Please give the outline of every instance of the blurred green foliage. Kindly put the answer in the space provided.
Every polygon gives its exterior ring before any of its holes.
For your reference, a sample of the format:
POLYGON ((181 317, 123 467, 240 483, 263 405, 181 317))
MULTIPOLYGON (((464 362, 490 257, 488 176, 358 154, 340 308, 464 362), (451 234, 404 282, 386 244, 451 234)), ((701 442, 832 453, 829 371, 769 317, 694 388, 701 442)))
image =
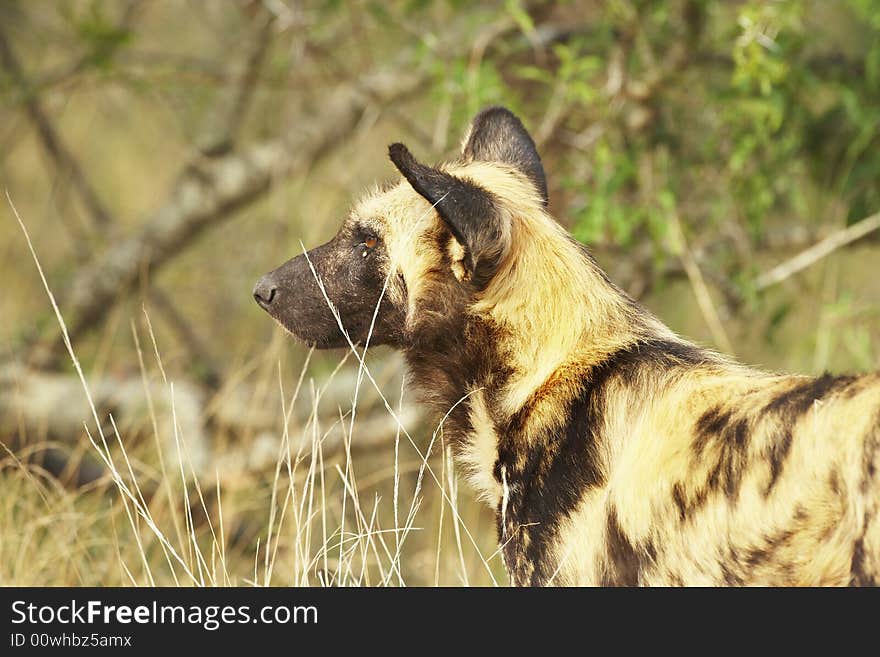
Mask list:
MULTIPOLYGON (((842 215, 848 225, 880 210, 880 1, 848 0, 831 3, 804 0, 725 2, 699 0, 613 1, 604 3, 560 3, 567 21, 562 37, 548 47, 542 56, 501 70, 497 59, 483 58, 474 66, 473 53, 435 65, 437 101, 454 107, 452 125, 462 125, 479 106, 490 102, 507 103, 532 119, 533 126, 553 111, 561 117, 542 145, 552 161, 557 204, 563 205, 575 236, 584 242, 628 248, 647 240, 653 244, 650 260, 658 277, 669 255, 667 221, 670 211, 682 216, 689 232, 701 234, 733 227, 755 247, 785 224, 820 225, 842 215)), ((757 299, 750 285, 755 263, 722 253, 711 263, 743 300, 757 299)), ((534 40, 536 21, 515 1, 502 6, 525 37, 534 40)))
MULTIPOLYGON (((237 69, 249 18, 260 4, 278 13, 280 27, 259 77, 255 105, 243 132, 244 139, 273 138, 320 112, 321 99, 337 86, 398 61, 429 75, 423 93, 390 112, 378 112, 376 138, 416 138, 425 156, 451 157, 470 118, 484 105, 501 102, 520 114, 536 138, 548 172, 552 210, 580 240, 592 246, 614 278, 639 298, 681 277, 671 220, 679 220, 727 320, 740 314, 748 325, 758 318, 766 340, 785 325, 793 299, 760 293, 753 283, 760 271, 831 231, 880 211, 880 0, 568 0, 561 2, 510 0, 468 4, 459 0, 240 2, 226 6, 78 0, 47 7, 24 2, 3 3, 0 15, 37 91, 52 96, 55 110, 87 92, 119 104, 106 119, 137 137, 155 117, 168 116, 152 128, 166 140, 171 159, 190 149, 237 69), (763 251, 795 227, 808 235, 780 252, 763 251), (124 126, 137 112, 139 124, 124 126)), ((389 172, 374 173, 383 150, 361 148, 365 164, 352 165, 351 150, 340 158, 348 183, 321 197, 338 214, 362 185, 389 172)), ((289 253, 314 221, 294 203, 288 224, 274 229, 290 243, 275 239, 289 253)), ((21 91, 0 71, 1 110, 13 116, 21 110, 21 91)), ((125 194, 119 180, 107 181, 96 171, 111 206, 125 194)), ((70 260, 55 263, 57 273, 70 270, 70 260)), ((117 149, 99 138, 92 148, 117 149)), ((154 199, 157 191, 147 183, 142 193, 154 199)), ((87 171, 97 169, 85 154, 87 171)), ((9 141, 20 135, 10 127, 9 141)))

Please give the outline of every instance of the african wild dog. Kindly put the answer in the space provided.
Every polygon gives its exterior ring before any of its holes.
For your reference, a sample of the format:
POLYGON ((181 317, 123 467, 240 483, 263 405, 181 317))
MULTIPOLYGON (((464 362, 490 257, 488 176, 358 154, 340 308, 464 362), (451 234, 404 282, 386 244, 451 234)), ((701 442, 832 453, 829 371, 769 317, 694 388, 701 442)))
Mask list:
POLYGON ((401 143, 390 146, 390 158, 404 177, 359 201, 333 240, 263 276, 253 291, 257 302, 296 337, 324 349, 348 344, 323 296, 331 299, 351 340, 371 345, 387 344, 404 352, 414 383, 437 412, 451 412, 444 426, 454 440, 456 456, 479 494, 497 510, 498 537, 514 584, 663 585, 816 585, 879 584, 880 575, 880 375, 807 377, 774 375, 750 369, 683 340, 611 283, 590 255, 548 214, 545 173, 533 142, 517 117, 497 106, 476 115, 458 160, 435 167, 420 164, 401 143))

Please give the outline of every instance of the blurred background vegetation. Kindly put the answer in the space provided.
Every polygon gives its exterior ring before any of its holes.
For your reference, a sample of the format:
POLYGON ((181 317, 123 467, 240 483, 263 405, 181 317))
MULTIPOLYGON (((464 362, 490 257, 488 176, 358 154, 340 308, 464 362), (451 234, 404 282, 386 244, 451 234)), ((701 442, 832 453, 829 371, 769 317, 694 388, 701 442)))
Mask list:
POLYGON ((401 394, 401 363, 381 349, 366 360, 377 384, 359 376, 355 358, 311 353, 284 337, 250 298, 259 275, 333 235, 352 201, 369 184, 395 176, 385 154, 389 142, 403 139, 423 160, 452 158, 471 115, 487 104, 503 103, 519 114, 537 141, 549 176, 551 210, 595 255, 611 277, 679 333, 761 367, 807 373, 877 369, 880 357, 880 0, 607 0, 462 2, 450 0, 365 1, 5 0, 0 1, 0 182, 7 193, 0 223, 0 480, 0 584, 257 583, 505 584, 492 515, 457 486, 441 434, 401 394), (90 408, 12 206, 21 216, 63 315, 95 405, 90 408))

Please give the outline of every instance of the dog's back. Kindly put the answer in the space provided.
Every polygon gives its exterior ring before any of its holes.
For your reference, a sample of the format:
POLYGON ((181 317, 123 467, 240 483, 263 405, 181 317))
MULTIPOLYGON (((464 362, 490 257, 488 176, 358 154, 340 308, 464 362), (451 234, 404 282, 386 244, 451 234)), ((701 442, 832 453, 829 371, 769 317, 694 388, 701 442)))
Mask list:
POLYGON ((771 376, 719 361, 692 363, 650 357, 607 379, 600 394, 605 442, 618 447, 604 451, 607 486, 591 495, 560 526, 553 557, 560 565, 554 582, 667 585, 683 584, 812 585, 878 584, 880 576, 880 521, 877 504, 880 499, 880 375, 808 378, 771 376))

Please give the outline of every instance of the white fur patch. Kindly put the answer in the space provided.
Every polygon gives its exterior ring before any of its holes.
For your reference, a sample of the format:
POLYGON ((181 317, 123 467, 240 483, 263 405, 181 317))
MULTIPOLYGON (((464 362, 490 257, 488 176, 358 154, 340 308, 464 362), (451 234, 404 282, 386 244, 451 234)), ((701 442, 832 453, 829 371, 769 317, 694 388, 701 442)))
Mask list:
POLYGON ((449 242, 447 248, 447 252, 451 262, 451 270, 456 279, 460 281, 464 280, 467 276, 467 272, 464 265, 465 251, 464 247, 453 237, 449 242))
POLYGON ((477 391, 469 397, 470 407, 469 418, 474 430, 467 436, 461 452, 460 459, 468 480, 480 497, 495 508, 503 496, 502 487, 495 478, 493 472, 497 457, 497 447, 498 437, 493 423, 487 409, 482 391, 477 391))
POLYGON ((506 529, 507 525, 506 520, 506 515, 510 494, 510 488, 508 484, 506 466, 501 466, 502 484, 501 516, 502 537, 506 537, 506 529))

